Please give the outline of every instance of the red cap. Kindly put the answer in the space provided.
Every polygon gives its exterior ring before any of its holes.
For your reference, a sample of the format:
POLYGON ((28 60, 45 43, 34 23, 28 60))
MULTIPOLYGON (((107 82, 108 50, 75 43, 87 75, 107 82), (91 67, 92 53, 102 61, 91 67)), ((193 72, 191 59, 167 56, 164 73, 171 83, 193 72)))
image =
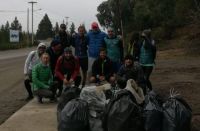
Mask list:
POLYGON ((94 29, 99 28, 98 23, 97 22, 93 22, 91 25, 91 28, 94 29))

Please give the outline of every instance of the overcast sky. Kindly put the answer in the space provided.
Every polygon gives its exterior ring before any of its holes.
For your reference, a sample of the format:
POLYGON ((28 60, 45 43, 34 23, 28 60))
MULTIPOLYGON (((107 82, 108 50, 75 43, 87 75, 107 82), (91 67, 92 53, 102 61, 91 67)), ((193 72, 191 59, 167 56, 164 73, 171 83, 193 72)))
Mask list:
MULTIPOLYGON (((53 26, 55 26, 55 22, 58 22, 59 24, 63 22, 63 19, 66 23, 66 18, 64 17, 69 17, 68 20, 70 26, 72 21, 73 22, 74 22, 76 27, 81 24, 83 23, 86 25, 87 31, 90 27, 90 25, 93 21, 97 21, 97 19, 95 15, 97 14, 97 6, 105 0, 32 0, 37 2, 34 6, 34 10, 36 10, 34 13, 34 31, 36 31, 39 23, 45 14, 46 13, 47 13, 53 26)), ((31 32, 31 17, 32 19, 31 12, 31 4, 28 4, 29 0, 0 0, 0 25, 5 25, 6 21, 9 21, 9 23, 13 22, 15 16, 17 17, 19 21, 22 25, 22 29, 23 31, 27 31, 27 10, 29 7, 29 29, 31 32)))

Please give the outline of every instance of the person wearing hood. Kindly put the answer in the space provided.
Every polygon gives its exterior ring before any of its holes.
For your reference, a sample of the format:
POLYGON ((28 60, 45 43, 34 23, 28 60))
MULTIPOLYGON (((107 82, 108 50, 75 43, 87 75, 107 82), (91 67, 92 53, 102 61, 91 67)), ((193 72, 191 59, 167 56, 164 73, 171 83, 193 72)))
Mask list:
POLYGON ((139 63, 141 66, 143 70, 147 84, 148 89, 151 90, 152 90, 152 85, 150 80, 150 76, 152 72, 155 65, 156 51, 156 46, 155 41, 152 37, 151 34, 151 30, 149 29, 147 29, 143 31, 141 35, 142 35, 142 39, 143 39, 139 46, 138 55, 137 55, 139 59, 139 63))
POLYGON ((117 72, 119 69, 123 61, 123 44, 121 38, 120 38, 117 36, 116 36, 113 28, 109 27, 107 30, 108 36, 104 38, 105 46, 107 51, 107 55, 113 63, 113 67, 114 73, 118 73, 117 72))
POLYGON ((91 25, 91 29, 88 33, 87 35, 88 39, 88 56, 89 54, 88 61, 88 72, 89 76, 88 74, 89 78, 91 74, 91 69, 92 65, 96 58, 97 59, 99 55, 100 48, 104 46, 104 38, 107 36, 106 33, 102 32, 99 28, 99 26, 97 22, 93 22, 91 25))
POLYGON ((43 43, 39 43, 39 46, 38 44, 37 50, 31 51, 28 55, 25 61, 24 70, 25 79, 24 80, 24 84, 27 91, 28 95, 26 99, 27 101, 32 99, 33 98, 33 94, 31 89, 32 75, 32 70, 34 66, 40 62, 40 58, 43 53, 44 53, 46 49, 46 45, 43 43))

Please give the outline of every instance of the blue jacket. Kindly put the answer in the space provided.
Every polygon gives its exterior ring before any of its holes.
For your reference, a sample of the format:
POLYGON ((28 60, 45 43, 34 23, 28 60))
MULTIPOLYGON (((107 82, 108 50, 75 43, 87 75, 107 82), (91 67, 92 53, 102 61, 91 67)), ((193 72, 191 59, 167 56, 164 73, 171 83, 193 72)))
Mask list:
POLYGON ((98 58, 99 54, 99 51, 102 46, 103 48, 104 41, 104 37, 108 36, 103 32, 100 31, 100 30, 97 32, 89 31, 88 36, 87 34, 88 38, 88 42, 89 40, 88 45, 88 49, 89 57, 98 58))
POLYGON ((87 52, 88 46, 87 48, 88 44, 88 38, 86 36, 82 37, 81 38, 79 34, 74 34, 76 35, 72 36, 71 42, 73 47, 75 48, 75 56, 79 57, 80 58, 87 57, 88 56, 87 52))

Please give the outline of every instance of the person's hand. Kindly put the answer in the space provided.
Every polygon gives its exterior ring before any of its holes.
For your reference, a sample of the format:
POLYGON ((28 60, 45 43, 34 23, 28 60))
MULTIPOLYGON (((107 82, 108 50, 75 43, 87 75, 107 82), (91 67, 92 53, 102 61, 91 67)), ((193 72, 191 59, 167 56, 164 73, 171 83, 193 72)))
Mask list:
POLYGON ((104 81, 105 80, 105 76, 99 76, 100 81, 104 81))
POLYGON ((69 83, 67 79, 65 77, 63 80, 63 84, 66 85, 69 83))
POLYGON ((73 80, 72 77, 69 81, 69 84, 72 84, 73 80))

